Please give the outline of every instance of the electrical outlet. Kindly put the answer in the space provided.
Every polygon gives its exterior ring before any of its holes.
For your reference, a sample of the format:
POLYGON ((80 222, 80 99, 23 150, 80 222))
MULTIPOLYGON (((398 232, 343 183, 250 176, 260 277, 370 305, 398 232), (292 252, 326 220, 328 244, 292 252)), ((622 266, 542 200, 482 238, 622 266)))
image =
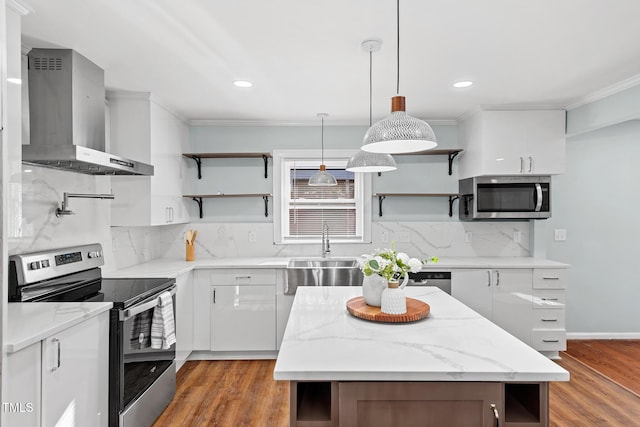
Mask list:
POLYGON ((256 243, 256 232, 252 230, 248 232, 248 239, 249 243, 256 243))
POLYGON ((411 242, 410 232, 408 231, 401 231, 393 233, 395 234, 395 241, 399 243, 407 243, 411 242))
POLYGON ((566 229, 554 229, 554 240, 557 241, 566 241, 566 229))
POLYGON ((465 234, 465 243, 471 243, 473 239, 473 233, 471 231, 467 231, 465 234))
POLYGON ((118 251, 118 242, 116 238, 112 238, 112 252, 114 253, 118 251))
POLYGON ((522 235, 521 231, 517 231, 516 229, 513 234, 513 239, 514 243, 521 243, 522 239, 522 235))
POLYGON ((385 231, 384 230, 381 234, 381 241, 384 243, 388 243, 389 241, 389 232, 385 231))

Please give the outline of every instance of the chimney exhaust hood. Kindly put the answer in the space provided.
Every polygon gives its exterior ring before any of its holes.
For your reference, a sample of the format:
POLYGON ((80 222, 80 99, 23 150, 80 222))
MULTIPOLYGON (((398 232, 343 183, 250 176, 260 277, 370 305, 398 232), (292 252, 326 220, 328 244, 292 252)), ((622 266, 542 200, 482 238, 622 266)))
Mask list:
POLYGON ((23 163, 93 175, 138 175, 153 176, 154 166, 105 152, 105 100, 104 71, 85 57, 70 49, 47 49, 33 48, 28 55, 30 144, 22 146, 22 159, 23 163))

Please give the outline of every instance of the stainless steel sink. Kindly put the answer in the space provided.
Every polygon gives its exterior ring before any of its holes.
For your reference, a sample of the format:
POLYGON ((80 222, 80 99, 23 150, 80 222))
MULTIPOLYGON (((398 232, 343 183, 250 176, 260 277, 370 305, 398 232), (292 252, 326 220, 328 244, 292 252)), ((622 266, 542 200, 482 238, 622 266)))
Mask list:
POLYGON ((356 258, 291 258, 288 264, 287 271, 287 279, 285 285, 285 294, 294 294, 298 286, 362 286, 363 276, 356 258))

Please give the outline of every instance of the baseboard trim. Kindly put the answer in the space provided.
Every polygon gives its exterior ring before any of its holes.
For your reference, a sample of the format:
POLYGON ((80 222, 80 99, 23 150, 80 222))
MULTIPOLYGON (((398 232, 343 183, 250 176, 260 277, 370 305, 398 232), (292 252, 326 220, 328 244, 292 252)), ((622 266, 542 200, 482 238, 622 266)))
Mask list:
POLYGON ((640 332, 618 333, 600 333, 592 332, 590 333, 584 332, 582 333, 567 333, 565 337, 569 340, 573 339, 574 340, 600 339, 604 340, 609 339, 613 340, 616 339, 622 340, 627 339, 640 339, 640 332))

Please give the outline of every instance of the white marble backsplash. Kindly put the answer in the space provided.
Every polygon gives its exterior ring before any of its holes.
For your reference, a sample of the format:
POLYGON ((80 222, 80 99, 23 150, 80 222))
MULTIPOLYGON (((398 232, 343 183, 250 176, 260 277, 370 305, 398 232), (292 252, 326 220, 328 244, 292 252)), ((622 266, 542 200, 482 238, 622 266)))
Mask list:
MULTIPOLYGON (((317 244, 273 245, 273 225, 269 223, 199 223, 156 227, 139 227, 133 228, 119 227, 111 228, 114 241, 114 267, 122 268, 160 257, 180 258, 185 256, 184 233, 189 229, 197 229, 196 257, 291 256, 319 256, 321 249, 320 238, 317 244), (255 234, 255 242, 249 242, 250 233, 255 234)), ((331 254, 337 256, 351 256, 370 252, 377 248, 389 247, 393 241, 397 250, 406 252, 412 256, 422 258, 433 256, 529 256, 529 222, 374 222, 372 229, 372 244, 347 244, 331 243, 331 254), (411 242, 401 243, 396 238, 407 231, 411 242), (520 233, 520 243, 514 243, 514 232, 520 233)))

